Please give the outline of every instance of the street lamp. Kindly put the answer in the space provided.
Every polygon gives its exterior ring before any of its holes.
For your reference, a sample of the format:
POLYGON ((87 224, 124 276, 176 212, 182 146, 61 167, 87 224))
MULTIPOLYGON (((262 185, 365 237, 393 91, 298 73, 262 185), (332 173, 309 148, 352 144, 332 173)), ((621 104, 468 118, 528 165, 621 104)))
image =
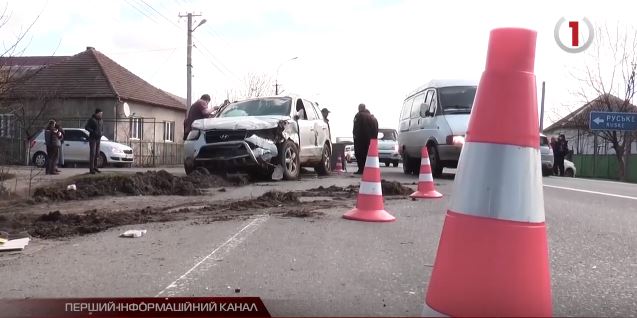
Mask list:
POLYGON ((290 59, 283 62, 278 66, 275 79, 275 95, 278 95, 279 93, 278 75, 279 73, 280 68, 286 63, 290 61, 298 59, 298 57, 294 57, 290 59))

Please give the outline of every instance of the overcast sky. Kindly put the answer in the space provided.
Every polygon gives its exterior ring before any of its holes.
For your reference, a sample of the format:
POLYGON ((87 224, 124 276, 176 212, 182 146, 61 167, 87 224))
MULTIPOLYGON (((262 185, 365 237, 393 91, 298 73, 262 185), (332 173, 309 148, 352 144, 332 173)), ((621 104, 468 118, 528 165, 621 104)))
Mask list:
MULTIPOLYGON (((580 20, 587 16, 595 26, 603 24, 633 26, 637 12, 635 1, 551 1, 426 1, 412 0, 282 1, 148 0, 8 0, 9 23, 0 30, 0 38, 5 46, 40 14, 25 43, 23 55, 74 55, 92 46, 157 87, 185 97, 186 22, 177 15, 193 11, 208 21, 195 31, 193 58, 193 98, 209 92, 217 104, 224 100, 226 90, 238 87, 246 73, 266 73, 273 77, 281 63, 295 56, 299 59, 282 64, 278 78, 285 91, 306 96, 331 109, 333 136, 351 136, 351 123, 358 103, 365 102, 384 127, 395 128, 405 94, 433 78, 479 79, 484 68, 489 31, 498 27, 523 27, 538 30, 538 38, 535 70, 539 92, 542 80, 547 82, 546 121, 552 122, 556 111, 565 114, 567 107, 582 102, 570 93, 581 85, 569 74, 582 68, 585 55, 563 52, 556 43, 552 32, 560 17, 580 20)), ((566 27, 560 35, 566 39, 569 31, 566 27)), ((584 30, 581 38, 586 39, 587 34, 584 30)))

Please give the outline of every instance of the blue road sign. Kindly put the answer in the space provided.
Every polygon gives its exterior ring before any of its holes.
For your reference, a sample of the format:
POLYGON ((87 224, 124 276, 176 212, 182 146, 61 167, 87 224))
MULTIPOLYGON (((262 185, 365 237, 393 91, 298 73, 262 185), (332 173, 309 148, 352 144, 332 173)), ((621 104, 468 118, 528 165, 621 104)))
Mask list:
POLYGON ((637 113, 606 112, 591 111, 590 115, 590 119, 589 126, 591 130, 607 130, 628 131, 637 130, 637 113))

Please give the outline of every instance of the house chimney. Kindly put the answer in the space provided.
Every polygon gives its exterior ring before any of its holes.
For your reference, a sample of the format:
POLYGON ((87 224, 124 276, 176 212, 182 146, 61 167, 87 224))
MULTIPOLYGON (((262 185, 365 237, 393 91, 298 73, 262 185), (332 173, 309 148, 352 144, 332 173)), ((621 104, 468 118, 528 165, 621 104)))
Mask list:
POLYGON ((86 48, 87 52, 89 50, 95 50, 95 48, 90 46, 87 46, 86 48))

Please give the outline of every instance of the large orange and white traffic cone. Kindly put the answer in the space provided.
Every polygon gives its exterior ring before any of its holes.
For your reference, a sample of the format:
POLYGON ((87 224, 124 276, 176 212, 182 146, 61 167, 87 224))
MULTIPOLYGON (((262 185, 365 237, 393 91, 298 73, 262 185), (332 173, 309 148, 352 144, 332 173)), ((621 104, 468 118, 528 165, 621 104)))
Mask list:
POLYGON ((426 297, 425 315, 440 314, 450 316, 536 316, 552 316, 550 276, 543 196, 539 143, 538 114, 534 68, 536 32, 524 29, 503 28, 493 30, 490 35, 486 67, 479 84, 454 184, 453 197, 446 216, 426 297))
POLYGON ((368 154, 366 159, 365 166, 358 193, 356 207, 343 215, 344 218, 352 220, 376 222, 385 222, 394 221, 395 217, 385 211, 382 193, 381 178, 380 168, 378 154, 378 139, 371 139, 368 154))
POLYGON ((425 145, 422 149, 421 154, 422 157, 420 170, 418 187, 417 191, 411 194, 410 197, 415 198, 440 198, 444 196, 437 191, 436 191, 429 159, 427 147, 425 145))
POLYGON ((343 168, 342 160, 341 156, 338 156, 336 165, 335 170, 339 175, 346 171, 343 170, 343 168))

